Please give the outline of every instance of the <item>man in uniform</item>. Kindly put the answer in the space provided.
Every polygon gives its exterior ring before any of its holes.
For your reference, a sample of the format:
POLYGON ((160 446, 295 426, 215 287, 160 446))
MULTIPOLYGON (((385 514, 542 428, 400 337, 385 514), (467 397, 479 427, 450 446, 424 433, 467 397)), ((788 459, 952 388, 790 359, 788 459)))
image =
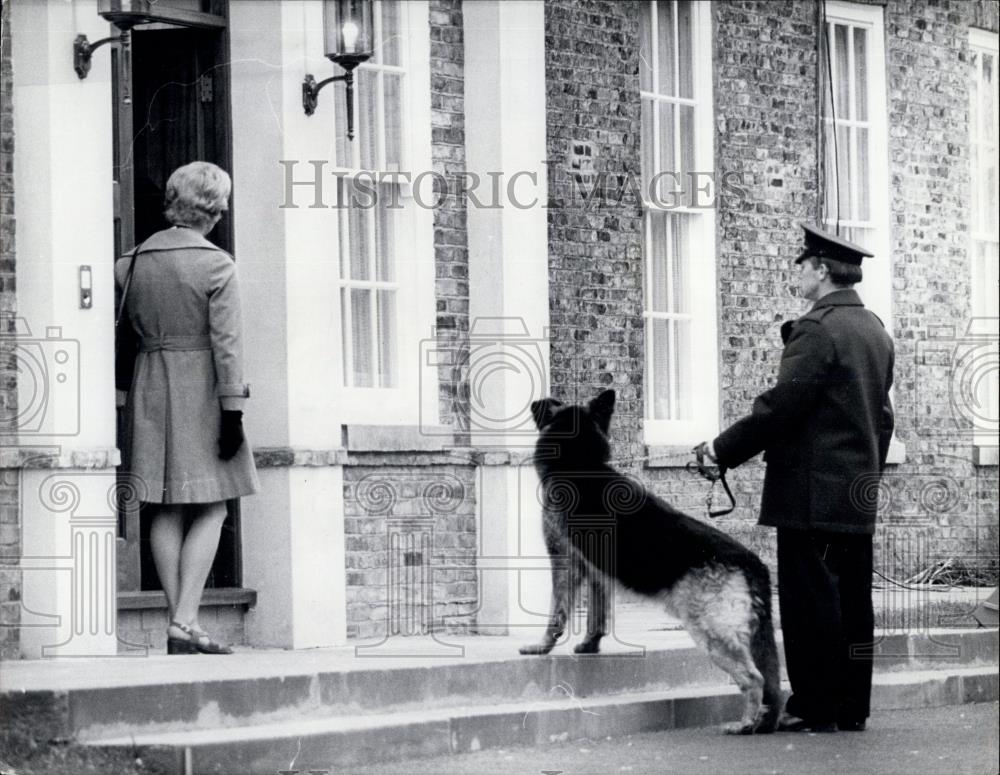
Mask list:
POLYGON ((861 259, 873 255, 862 248, 804 223, 805 247, 798 259, 800 294, 815 303, 806 315, 782 325, 783 351, 776 385, 756 398, 751 412, 700 449, 724 469, 736 467, 764 450, 766 465, 759 524, 777 528, 779 602, 787 669, 792 689, 779 729, 802 731, 864 730, 869 711, 874 617, 871 596, 872 550, 878 483, 885 462, 894 423, 889 391, 892 383, 893 345, 880 320, 864 307, 853 285, 862 280, 861 259))

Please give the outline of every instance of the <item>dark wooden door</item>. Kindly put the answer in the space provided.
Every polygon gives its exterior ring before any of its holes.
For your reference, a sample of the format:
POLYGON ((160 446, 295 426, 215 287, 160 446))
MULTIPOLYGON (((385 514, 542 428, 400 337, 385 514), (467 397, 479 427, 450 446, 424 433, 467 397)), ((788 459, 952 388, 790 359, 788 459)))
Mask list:
MULTIPOLYGON (((228 42, 225 29, 175 28, 144 30, 140 27, 131 32, 130 69, 120 51, 114 55, 115 190, 116 194, 115 241, 119 255, 168 225, 163 216, 163 198, 167 179, 174 169, 194 160, 212 161, 231 173, 231 144, 229 96, 228 42)), ((161 589, 149 548, 149 521, 142 518, 137 502, 122 501, 119 517, 119 592, 161 589)), ((212 587, 240 586, 239 529, 238 501, 230 501, 219 549, 208 583, 212 587)), ((233 243, 231 214, 226 214, 207 238, 231 253, 233 243)), ((119 437, 119 449, 125 440, 119 437)))

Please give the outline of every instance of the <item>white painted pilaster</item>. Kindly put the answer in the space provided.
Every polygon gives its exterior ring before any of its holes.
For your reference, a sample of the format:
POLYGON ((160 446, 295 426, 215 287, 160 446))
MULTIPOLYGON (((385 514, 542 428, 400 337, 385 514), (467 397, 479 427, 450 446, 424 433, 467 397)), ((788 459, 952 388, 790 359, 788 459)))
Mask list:
MULTIPOLYGON (((549 336, 546 146, 544 4, 539 0, 486 0, 464 4, 466 126, 476 128, 466 135, 468 169, 483 182, 473 193, 485 208, 469 200, 470 349, 471 425, 473 443, 486 450, 529 451, 536 441, 529 403, 548 394, 549 336)), ((481 467, 477 494, 481 548, 478 563, 483 604, 479 623, 488 632, 523 631, 528 639, 530 627, 545 626, 550 585, 547 556, 543 545, 536 475, 531 467, 501 463, 481 467)))
MULTIPOLYGON (((24 0, 11 6, 15 157, 14 174, 17 208, 17 358, 19 414, 18 446, 73 461, 85 450, 103 449, 109 466, 114 461, 113 311, 112 168, 111 88, 108 46, 97 50, 89 77, 81 82, 73 71, 73 39, 83 32, 91 41, 108 36, 110 26, 97 15, 97 0, 64 3, 24 0), (90 265, 93 279, 93 308, 79 309, 80 265, 90 265)), ((23 573, 21 645, 24 656, 103 655, 116 653, 114 513, 114 468, 95 470, 68 468, 52 471, 25 469, 20 476, 21 562, 23 573)))
MULTIPOLYGON (((328 206, 335 201, 334 177, 329 174, 336 136, 330 110, 306 118, 301 105, 301 81, 308 71, 320 80, 333 72, 331 63, 323 57, 322 5, 314 2, 235 0, 230 4, 233 122, 235 251, 240 273, 245 319, 247 366, 253 394, 245 412, 248 435, 256 449, 332 450, 340 446, 340 425, 329 405, 329 391, 338 370, 332 354, 339 353, 336 287, 338 253, 332 236, 336 211, 309 207, 315 199, 315 191, 297 188, 293 201, 301 207, 285 207, 285 159, 294 162, 294 180, 312 180, 311 160, 327 160, 319 198, 328 206)), ((293 464, 261 468, 261 493, 242 500, 244 585, 258 591, 258 604, 247 616, 247 631, 250 644, 298 648, 337 645, 346 640, 346 584, 342 466, 293 464)), ((336 96, 330 87, 320 95, 325 103, 336 96)))

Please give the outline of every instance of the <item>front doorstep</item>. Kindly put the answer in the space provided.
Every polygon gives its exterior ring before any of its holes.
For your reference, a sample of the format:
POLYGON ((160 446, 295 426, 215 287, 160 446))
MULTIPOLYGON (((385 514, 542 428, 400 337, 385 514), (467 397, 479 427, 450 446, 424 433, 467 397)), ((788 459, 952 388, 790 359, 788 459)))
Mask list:
MULTIPOLYGON (((135 592, 120 592, 117 597, 117 617, 119 653, 164 652, 166 648, 166 630, 168 623, 166 598, 162 591, 139 591, 135 592)), ((257 600, 257 590, 236 588, 209 588, 204 592, 199 613, 199 621, 202 627, 220 642, 241 645, 246 643, 244 620, 247 609, 255 605, 257 600)))

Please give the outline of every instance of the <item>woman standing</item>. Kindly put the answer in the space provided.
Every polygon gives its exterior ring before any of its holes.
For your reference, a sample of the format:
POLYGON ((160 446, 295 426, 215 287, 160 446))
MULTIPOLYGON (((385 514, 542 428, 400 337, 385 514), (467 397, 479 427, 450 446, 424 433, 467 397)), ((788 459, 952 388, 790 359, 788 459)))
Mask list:
POLYGON ((144 489, 143 511, 152 518, 150 536, 153 559, 167 599, 169 612, 168 653, 230 654, 232 649, 213 640, 197 623, 201 595, 216 553, 228 499, 255 493, 259 487, 251 450, 242 433, 242 411, 250 390, 243 380, 242 329, 236 267, 232 257, 205 239, 226 210, 232 184, 227 173, 212 163, 193 162, 175 170, 165 184, 165 217, 174 226, 156 233, 115 264, 116 283, 124 296, 124 312, 119 328, 121 357, 115 371, 120 404, 127 393, 126 448, 129 470, 144 489), (123 344, 130 336, 136 342, 133 349, 123 344))

